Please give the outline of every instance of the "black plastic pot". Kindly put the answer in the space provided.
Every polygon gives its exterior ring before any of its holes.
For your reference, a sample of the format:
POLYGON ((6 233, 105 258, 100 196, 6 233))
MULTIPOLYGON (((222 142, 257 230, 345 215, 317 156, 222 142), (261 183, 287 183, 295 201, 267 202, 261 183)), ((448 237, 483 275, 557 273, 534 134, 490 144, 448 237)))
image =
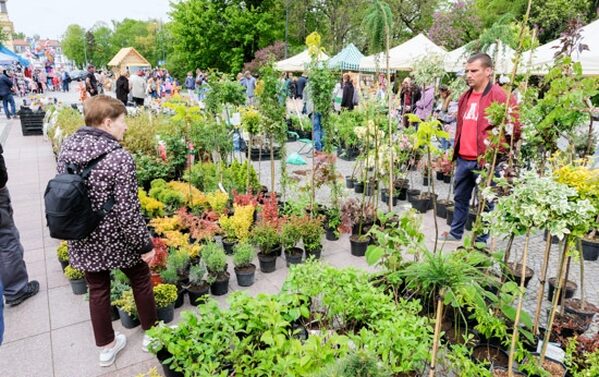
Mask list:
POLYGON ((578 299, 566 299, 564 304, 564 308, 566 312, 575 316, 579 318, 584 322, 592 320, 592 319, 596 313, 599 313, 599 309, 594 305, 585 300, 585 310, 582 309, 580 304, 582 300, 578 299))
POLYGON ((370 242, 370 237, 366 237, 363 239, 361 241, 357 235, 354 235, 350 237, 351 253, 353 256, 357 256, 360 257, 364 256, 368 246, 370 242))
MULTIPOLYGON (((508 263, 507 265, 508 269, 507 274, 509 279, 515 282, 519 285, 521 280, 521 274, 522 264, 508 263)), ((530 281, 534 275, 534 270, 527 266, 525 275, 524 280, 524 286, 526 289, 530 281)))
POLYGON ((160 322, 161 319, 165 323, 170 323, 174 318, 174 302, 173 304, 166 306, 168 307, 161 308, 157 308, 157 317, 160 322))
POLYGON ((80 279, 76 280, 69 280, 72 290, 73 294, 77 295, 81 295, 86 294, 88 290, 87 285, 85 279, 80 279))
POLYGON ((482 362, 486 361, 490 362, 492 366, 503 367, 508 367, 509 354, 496 345, 486 343, 488 344, 480 344, 473 347, 472 352, 472 357, 475 361, 482 362))
POLYGON ((253 285, 255 281, 255 273, 256 267, 254 264, 250 264, 250 266, 246 268, 242 269, 234 268, 237 280, 237 283, 239 286, 246 287, 253 285))
POLYGON ((173 355, 165 349, 164 348, 157 352, 156 356, 160 363, 162 367, 165 377, 183 377, 186 375, 182 372, 178 372, 171 369, 169 365, 165 365, 163 362, 168 359, 172 357, 173 355))
POLYGON ((408 188, 406 187, 400 187, 398 190, 398 199, 401 200, 406 200, 407 198, 407 194, 408 188))
MULTIPOLYGON (((565 298, 568 299, 573 297, 575 292, 576 292, 577 286, 575 282, 568 280, 565 285, 565 290, 566 290, 565 294, 565 298)), ((557 277, 553 277, 548 279, 549 286, 547 300, 552 302, 557 283, 557 277)), ((557 304, 560 305, 562 297, 561 293, 557 300, 557 304)))
POLYGON ((469 231, 471 231, 473 226, 476 219, 476 213, 474 213, 471 211, 469 211, 465 226, 465 229, 469 231))
POLYGON ((326 240, 332 241, 336 241, 340 238, 339 237, 338 231, 337 233, 335 229, 326 228, 326 234, 325 236, 326 240))
POLYGON ((130 316, 130 315, 122 310, 122 309, 118 308, 118 311, 121 323, 124 328, 131 329, 136 327, 140 325, 140 322, 138 318, 130 316))
MULTIPOLYGON (((388 204, 389 200, 388 189, 381 189, 381 201, 386 204, 388 204)), ((396 206, 399 199, 399 197, 398 192, 394 190, 394 196, 392 200, 392 206, 396 206)))
POLYGON ((210 287, 211 294, 215 296, 219 296, 224 295, 228 293, 228 289, 230 276, 228 272, 226 272, 219 277, 218 276, 216 280, 210 287))
POLYGON ((346 176, 345 179, 346 188, 350 189, 354 188, 354 178, 350 176, 346 176))
POLYGON ((423 176, 423 186, 428 186, 429 184, 429 176, 423 176))
POLYGON ((438 194, 434 194, 434 197, 432 193, 427 196, 431 199, 429 199, 429 203, 428 210, 432 210, 434 208, 433 203, 433 197, 436 200, 438 200, 438 194))
MULTIPOLYGON (((362 223, 361 230, 361 234, 365 235, 369 231, 373 224, 371 223, 362 223)), ((359 235, 360 233, 360 223, 357 223, 352 226, 352 235, 359 235)))
MULTIPOLYGON (((545 361, 546 361, 560 365, 561 365, 564 371, 564 372, 561 377, 565 377, 568 375, 568 371, 566 366, 563 363, 553 359, 549 357, 545 357, 545 361)), ((538 358, 536 359, 540 358, 540 354, 535 352, 536 353, 532 353, 532 356, 538 358)), ((535 374, 532 374, 528 376, 531 377, 539 377, 539 376, 535 374)))
POLYGON ((446 200, 441 200, 437 201, 436 206, 436 215, 441 218, 446 219, 447 217, 447 209, 449 202, 446 200))
POLYGON ((276 267, 276 261, 277 255, 275 254, 268 254, 258 253, 258 257, 260 269, 261 272, 266 273, 270 273, 275 271, 276 267))
POLYGON ((288 267, 293 264, 301 264, 302 262, 304 251, 303 249, 295 247, 291 247, 293 248, 287 249, 285 251, 285 255, 287 267, 288 267))
MULTIPOLYGON (((559 242, 559 238, 556 236, 552 236, 551 239, 551 243, 554 244, 558 244, 559 242)), ((547 229, 546 231, 545 229, 544 236, 544 240, 546 240, 548 233, 547 229)))
POLYGON ((436 171, 436 179, 439 181, 443 181, 444 179, 444 173, 440 171, 436 171))
POLYGON ((111 308, 111 320, 114 321, 119 320, 120 318, 119 314, 118 309, 116 306, 112 305, 111 308))
POLYGON ((360 194, 364 193, 365 186, 364 182, 355 182, 354 185, 354 192, 360 194))
POLYGON ((453 219, 454 209, 455 208, 451 205, 447 207, 446 212, 447 210, 447 215, 446 220, 447 218, 446 224, 450 226, 451 226, 453 219))
POLYGON ((222 241, 224 250, 227 255, 232 255, 233 253, 233 249, 237 242, 236 240, 230 240, 224 237, 222 241))
POLYGON ((65 269, 68 265, 69 267, 69 261, 63 261, 59 260, 59 262, 61 266, 63 273, 65 269))
POLYGON ((320 245, 320 246, 314 249, 305 248, 307 249, 305 251, 306 255, 306 259, 312 257, 315 259, 320 259, 321 257, 322 249, 322 245, 320 245))
POLYGON ((407 192, 407 198, 409 202, 411 202, 420 195, 421 191, 417 189, 408 189, 407 192))
POLYGON ((599 241, 583 238, 582 241, 582 249, 583 259, 589 261, 594 261, 598 259, 599 257, 599 241))
POLYGON ((206 283, 199 286, 190 286, 187 290, 189 297, 190 305, 194 306, 204 302, 205 298, 207 297, 210 292, 210 286, 206 283))
POLYGON ((451 182, 451 175, 444 175, 443 178, 444 183, 450 184, 451 182))
POLYGON ((426 198, 416 198, 411 201, 412 207, 421 213, 425 213, 428 212, 430 199, 426 198))
POLYGON ((186 291, 184 288, 178 287, 178 294, 177 299, 175 302, 174 307, 177 308, 181 307, 184 303, 184 299, 186 291))

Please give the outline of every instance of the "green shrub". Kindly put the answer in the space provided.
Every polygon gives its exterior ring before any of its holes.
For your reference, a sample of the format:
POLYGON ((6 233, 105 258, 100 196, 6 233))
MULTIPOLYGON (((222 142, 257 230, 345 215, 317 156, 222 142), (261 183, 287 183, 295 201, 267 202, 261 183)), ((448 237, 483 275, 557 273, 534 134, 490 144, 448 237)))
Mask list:
POLYGON ((234 248, 233 260, 234 266, 240 268, 247 267, 251 264, 255 257, 255 250, 253 246, 247 243, 243 242, 237 244, 234 248))
POLYGON ((205 263, 201 262, 199 263, 191 266, 189 270, 189 280, 192 285, 197 286, 201 285, 202 283, 205 279, 207 271, 205 264, 205 263))
POLYGON ((254 227, 250 233, 250 243, 259 248, 260 252, 265 253, 271 252, 274 248, 278 247, 281 243, 281 238, 278 233, 277 229, 272 225, 264 223, 259 223, 254 227))
POLYGON ((172 304, 176 301, 178 293, 176 285, 170 284, 157 284, 153 289, 154 296, 157 308, 165 308, 172 304))
POLYGON ((111 287, 110 300, 112 305, 115 305, 115 302, 121 298, 123 293, 131 288, 129 285, 120 281, 112 281, 111 283, 111 287))
POLYGON ((302 220, 300 228, 304 244, 306 250, 314 251, 320 248, 322 243, 322 237, 325 232, 322 223, 322 219, 318 217, 311 218, 306 215, 302 220))
POLYGON ((60 262, 69 262, 68 246, 66 241, 62 241, 57 249, 57 256, 60 262))
POLYGON ((285 249, 289 249, 295 247, 298 242, 302 239, 302 234, 301 219, 295 216, 290 218, 283 224, 281 234, 281 244, 285 249))
POLYGON ((136 173, 139 185, 145 188, 150 187, 151 182, 156 179, 170 179, 174 178, 171 167, 168 163, 164 162, 160 158, 148 155, 134 155, 134 158, 136 166, 136 173))
POLYGON ((223 248, 219 245, 213 242, 210 242, 202 247, 201 252, 201 257, 204 262, 206 266, 208 271, 212 274, 217 274, 225 272, 226 262, 226 255, 223 248))
POLYGON ((130 289, 123 292, 120 299, 116 300, 113 304, 132 317, 137 318, 138 314, 133 293, 131 289, 130 289))
POLYGON ((69 280, 80 280, 85 278, 84 272, 73 267, 69 265, 65 269, 64 273, 65 277, 69 280))

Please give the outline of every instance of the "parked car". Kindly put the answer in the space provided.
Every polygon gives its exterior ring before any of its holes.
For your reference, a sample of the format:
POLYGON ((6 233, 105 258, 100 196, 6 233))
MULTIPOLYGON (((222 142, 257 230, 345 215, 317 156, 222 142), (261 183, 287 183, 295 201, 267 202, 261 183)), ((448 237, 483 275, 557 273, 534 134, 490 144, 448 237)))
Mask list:
POLYGON ((85 80, 85 78, 88 72, 83 70, 75 70, 68 73, 72 81, 81 81, 85 80))

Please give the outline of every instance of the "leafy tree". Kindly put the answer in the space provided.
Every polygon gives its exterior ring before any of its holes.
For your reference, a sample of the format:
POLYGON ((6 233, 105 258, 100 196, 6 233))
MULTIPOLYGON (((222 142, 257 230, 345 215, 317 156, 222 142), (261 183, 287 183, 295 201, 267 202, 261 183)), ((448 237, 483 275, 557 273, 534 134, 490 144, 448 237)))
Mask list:
POLYGON ((169 63, 169 68, 178 63, 180 71, 193 70, 198 67, 207 68, 215 68, 221 71, 230 72, 240 71, 244 62, 251 61, 256 51, 271 44, 276 40, 283 39, 284 27, 284 21, 282 3, 276 0, 255 1, 195 0, 189 0, 184 2, 172 3, 171 21, 170 30, 174 39, 173 53, 169 63))
POLYGON ((14 39, 21 39, 25 40, 27 38, 25 34, 26 33, 20 32, 13 32, 12 37, 14 39))
POLYGON ((280 41, 276 41, 275 43, 266 47, 256 51, 254 59, 250 62, 244 64, 244 71, 248 70, 253 73, 257 73, 259 69, 268 63, 272 58, 276 61, 283 59, 285 47, 285 43, 280 41))
POLYGON ((541 2, 533 2, 531 9, 531 15, 530 20, 531 24, 539 26, 539 39, 541 43, 546 43, 559 37, 560 33, 566 29, 569 21, 576 18, 580 19, 585 23, 588 21, 586 13, 589 7, 590 1, 586 0, 569 1, 565 0, 549 0, 541 2))
POLYGON ((77 24, 73 24, 68 26, 66 31, 63 36, 61 44, 63 51, 64 55, 71 60, 75 62, 76 65, 81 66, 85 65, 85 54, 84 47, 86 47, 85 29, 77 24))
POLYGON ((474 8, 472 1, 469 0, 465 1, 460 1, 453 3, 448 7, 435 12, 433 16, 432 26, 429 30, 428 35, 431 40, 437 44, 442 46, 449 50, 453 50, 462 46, 466 43, 476 39, 479 34, 482 27, 483 21, 474 8))
POLYGON ((111 43, 113 32, 106 24, 101 23, 97 23, 90 31, 96 44, 90 54, 91 60, 96 66, 106 66, 107 64, 117 52, 115 48, 111 43))
POLYGON ((114 31, 111 40, 114 53, 118 52, 119 48, 133 47, 152 64, 156 65, 159 59, 162 55, 161 52, 164 45, 159 45, 157 42, 158 33, 161 28, 160 23, 156 20, 143 21, 130 19, 127 18, 122 21, 113 21, 114 31))

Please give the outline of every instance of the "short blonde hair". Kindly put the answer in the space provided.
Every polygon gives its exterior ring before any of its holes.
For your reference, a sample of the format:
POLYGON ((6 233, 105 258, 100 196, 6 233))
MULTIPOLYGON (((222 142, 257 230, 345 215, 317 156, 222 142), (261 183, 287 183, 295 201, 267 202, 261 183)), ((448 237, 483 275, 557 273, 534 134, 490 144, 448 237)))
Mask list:
POLYGON ((126 113, 126 108, 122 102, 112 97, 104 95, 97 95, 86 100, 83 105, 84 117, 86 126, 93 127, 98 127, 107 119, 115 120, 120 116, 126 113))

